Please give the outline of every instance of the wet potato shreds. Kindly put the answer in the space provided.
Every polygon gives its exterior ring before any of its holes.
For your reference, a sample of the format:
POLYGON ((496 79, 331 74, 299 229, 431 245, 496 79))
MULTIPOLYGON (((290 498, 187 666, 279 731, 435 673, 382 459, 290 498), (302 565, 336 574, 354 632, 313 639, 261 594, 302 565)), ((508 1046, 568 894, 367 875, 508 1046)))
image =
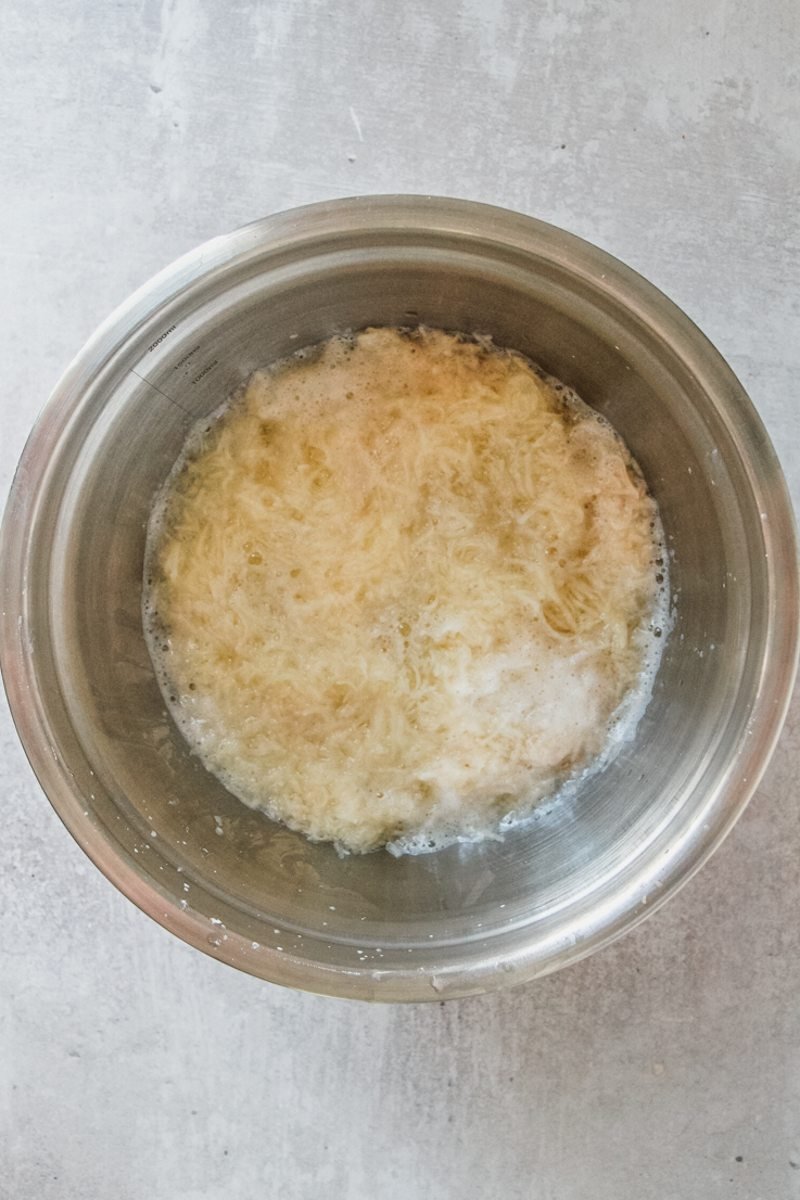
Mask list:
POLYGON ((359 852, 390 841, 412 849, 491 831, 507 813, 522 814, 605 747, 610 721, 653 657, 648 625, 656 603, 657 511, 633 462, 615 432, 592 411, 518 355, 442 332, 372 329, 256 374, 212 429, 194 439, 168 486, 151 529, 149 616, 153 652, 177 720, 206 765, 241 799, 307 834, 359 852))

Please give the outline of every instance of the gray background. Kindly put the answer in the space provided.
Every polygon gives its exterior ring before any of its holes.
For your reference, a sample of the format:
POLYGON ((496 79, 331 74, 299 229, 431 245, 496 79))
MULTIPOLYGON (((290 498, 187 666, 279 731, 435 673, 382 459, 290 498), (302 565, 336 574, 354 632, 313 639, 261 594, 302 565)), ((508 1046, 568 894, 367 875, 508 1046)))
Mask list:
MULTIPOLYGON (((630 1200, 800 1197, 800 833, 795 792, 800 759, 797 703, 772 765, 744 819, 711 863, 666 909, 615 946, 576 967, 517 991, 439 1006, 375 1007, 290 993, 237 974, 174 940, 117 895, 68 838, 34 781, 4 710, 0 727, 0 1196, 5 1200, 244 1200, 252 1198, 630 1200)), ((783 458, 796 503, 800 493, 798 282, 800 278, 800 6, 793 0, 375 0, 274 2, 13 0, 2 4, 4 69, 0 73, 0 297, 0 485, 3 495, 32 420, 62 368, 100 319, 153 271, 205 238, 287 205, 358 192, 437 192, 497 202, 564 225, 620 256, 670 294, 715 341, 749 389, 783 458)))

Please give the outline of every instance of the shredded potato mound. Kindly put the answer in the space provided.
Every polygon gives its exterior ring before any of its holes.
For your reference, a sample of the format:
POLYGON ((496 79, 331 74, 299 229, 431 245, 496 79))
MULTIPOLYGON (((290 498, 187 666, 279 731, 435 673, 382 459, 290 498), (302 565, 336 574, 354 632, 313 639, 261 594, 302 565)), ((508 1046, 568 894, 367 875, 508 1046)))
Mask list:
POLYGON ((657 510, 621 440, 598 415, 520 356, 482 342, 431 330, 370 329, 257 373, 217 421, 194 439, 170 480, 151 530, 149 617, 153 653, 177 720, 206 765, 241 799, 310 836, 361 852, 389 842, 412 849, 492 832, 503 818, 517 817, 605 749, 612 719, 647 667, 659 552, 657 510))

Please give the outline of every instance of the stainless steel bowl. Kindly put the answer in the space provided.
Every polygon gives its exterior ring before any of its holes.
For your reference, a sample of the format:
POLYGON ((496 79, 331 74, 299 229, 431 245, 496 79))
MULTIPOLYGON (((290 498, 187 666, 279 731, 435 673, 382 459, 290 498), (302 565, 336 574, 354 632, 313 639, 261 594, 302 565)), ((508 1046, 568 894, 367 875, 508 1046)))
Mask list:
POLYGON ((64 375, 28 442, 13 486, 2 533, 2 667, 15 721, 42 786, 69 830, 105 875, 148 914, 189 943, 238 968, 283 984, 350 997, 415 1001, 468 994, 548 973, 603 946, 656 908, 699 868, 739 816, 764 769, 784 717, 796 665, 798 612, 797 562, 791 513, 781 472, 762 425, 730 369, 694 325, 658 291, 612 257, 562 231, 526 217, 466 202, 420 197, 381 197, 337 201, 273 216, 199 247, 144 286, 99 329, 64 375), (242 807, 192 756, 165 711, 142 635, 140 610, 144 540, 149 507, 193 423, 214 409, 254 368, 340 329, 410 322, 485 332, 527 354, 607 415, 624 436, 658 499, 669 544, 676 614, 650 706, 633 743, 574 799, 544 806, 535 820, 498 841, 396 860, 384 852, 344 858, 242 807))

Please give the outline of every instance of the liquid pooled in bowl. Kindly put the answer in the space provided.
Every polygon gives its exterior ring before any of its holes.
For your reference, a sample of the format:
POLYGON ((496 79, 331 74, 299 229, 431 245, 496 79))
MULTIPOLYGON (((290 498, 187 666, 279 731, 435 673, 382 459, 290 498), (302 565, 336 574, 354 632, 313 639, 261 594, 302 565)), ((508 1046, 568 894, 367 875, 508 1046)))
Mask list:
POLYGON ((341 849, 413 851, 486 836, 530 813, 538 801, 609 756, 634 729, 649 697, 666 623, 665 558, 657 509, 631 456, 608 422, 523 357, 482 340, 436 331, 375 328, 338 338, 254 374, 242 390, 192 436, 154 508, 149 528, 145 620, 151 654, 174 718, 203 763, 241 800, 317 840, 333 840, 341 849))

